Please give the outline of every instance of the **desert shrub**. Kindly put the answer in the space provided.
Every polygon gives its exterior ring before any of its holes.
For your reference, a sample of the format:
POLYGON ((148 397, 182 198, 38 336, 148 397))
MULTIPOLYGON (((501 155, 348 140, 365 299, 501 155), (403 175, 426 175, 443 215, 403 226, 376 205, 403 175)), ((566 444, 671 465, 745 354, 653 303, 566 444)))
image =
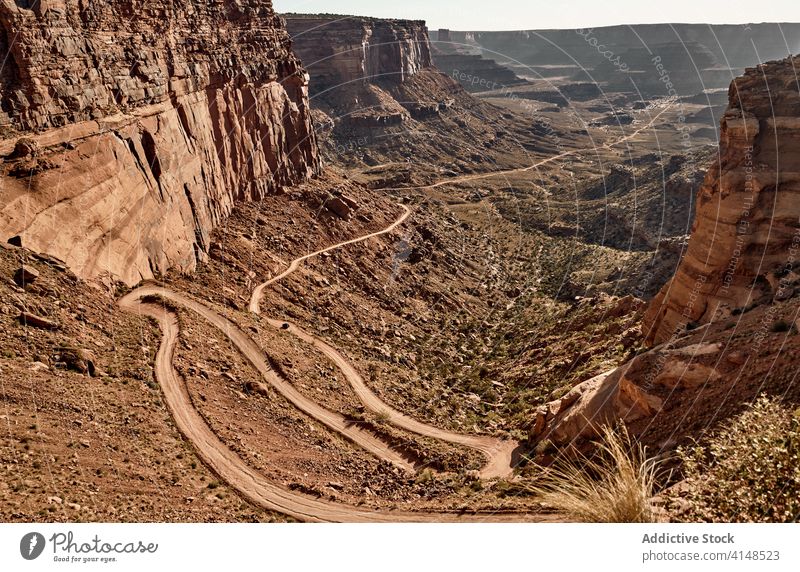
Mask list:
POLYGON ((142 297, 141 302, 145 304, 149 304, 158 306, 166 310, 176 314, 180 313, 180 308, 170 299, 159 294, 149 294, 142 297))
POLYGON ((772 324, 771 331, 777 333, 781 332, 788 332, 791 328, 791 324, 784 320, 779 320, 772 324))
POLYGON ((531 492, 538 496, 543 503, 572 521, 617 523, 652 522, 656 520, 652 502, 656 481, 657 463, 652 459, 648 459, 643 448, 634 444, 624 428, 616 430, 609 427, 604 430, 596 455, 589 458, 582 455, 577 458, 562 457, 549 467, 531 487, 531 492))
POLYGON ((678 450, 684 465, 686 498, 689 502, 689 509, 681 516, 681 520, 723 522, 792 522, 800 518, 800 415, 790 411, 773 399, 762 397, 745 412, 732 420, 704 443, 687 450, 678 450))

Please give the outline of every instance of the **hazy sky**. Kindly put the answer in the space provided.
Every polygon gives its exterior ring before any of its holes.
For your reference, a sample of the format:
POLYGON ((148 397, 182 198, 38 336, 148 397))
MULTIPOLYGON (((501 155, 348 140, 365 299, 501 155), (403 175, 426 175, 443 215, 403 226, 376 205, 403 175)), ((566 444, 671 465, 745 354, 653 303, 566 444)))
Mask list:
POLYGON ((274 8, 280 12, 328 13, 427 20, 430 29, 447 28, 458 30, 505 30, 595 27, 618 24, 649 23, 721 23, 734 24, 764 22, 800 22, 800 0, 558 0, 304 0, 273 0, 274 8))

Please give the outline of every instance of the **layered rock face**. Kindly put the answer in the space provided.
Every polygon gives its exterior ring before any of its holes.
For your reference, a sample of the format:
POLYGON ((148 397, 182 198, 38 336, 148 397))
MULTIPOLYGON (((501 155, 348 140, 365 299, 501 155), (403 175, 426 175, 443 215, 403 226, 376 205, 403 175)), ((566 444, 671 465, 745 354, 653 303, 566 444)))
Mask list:
POLYGON ((452 35, 449 30, 441 29, 429 33, 433 47, 432 51, 434 64, 447 75, 459 82, 463 88, 470 92, 477 92, 502 89, 508 87, 526 84, 526 80, 520 78, 509 68, 499 64, 493 58, 481 56, 481 51, 472 44, 465 43, 466 34, 456 32, 452 35), (462 37, 462 41, 457 41, 454 37, 462 37))
POLYGON ((205 254, 211 229, 227 216, 237 200, 255 200, 308 177, 319 168, 308 103, 308 77, 291 51, 289 38, 268 0, 225 0, 209 3, 187 0, 44 0, 32 2, 1 0, 0 5, 0 48, 9 54, 0 76, 2 178, 0 188, 0 238, 18 236, 24 246, 62 258, 83 278, 109 275, 131 284, 171 269, 190 272, 205 254))
MULTIPOLYGON (((777 351, 787 342, 778 335, 773 348, 763 346, 782 304, 800 291, 800 185, 800 89, 795 72, 800 61, 800 56, 751 68, 730 86, 728 108, 722 120, 719 160, 712 164, 698 193, 696 218, 685 256, 673 277, 651 303, 644 318, 643 331, 654 348, 613 371, 576 386, 563 397, 538 409, 533 419, 531 438, 564 445, 596 436, 603 425, 620 420, 647 428, 653 416, 686 415, 674 409, 685 393, 691 402, 700 390, 723 401, 735 401, 733 388, 740 380, 738 368, 747 362, 750 346, 777 351), (754 308, 759 317, 744 315, 737 335, 749 342, 731 344, 732 334, 725 329, 728 318, 754 308), (708 329, 686 328, 711 323, 708 329), (704 335, 714 330, 709 343, 704 335), (665 413, 667 402, 674 410, 665 413)), ((752 384, 756 392, 765 390, 767 373, 758 373, 752 384)))
POLYGON ((512 70, 500 65, 495 61, 478 55, 450 54, 435 51, 434 61, 438 68, 461 84, 467 91, 474 92, 497 90, 507 87, 527 84, 526 81, 518 77, 512 70))
POLYGON ((546 440, 559 447, 574 445, 579 447, 585 439, 591 439, 601 435, 603 427, 619 422, 645 428, 653 417, 664 412, 667 404, 682 392, 693 391, 718 382, 731 370, 727 361, 720 359, 724 343, 701 343, 674 347, 668 344, 638 356, 619 368, 599 375, 578 385, 559 399, 540 407, 534 415, 530 435, 533 440, 546 440))
POLYGON ((421 21, 391 20, 355 17, 306 16, 290 14, 286 16, 287 29, 294 40, 294 48, 307 67, 314 80, 311 90, 312 97, 335 90, 374 83, 390 86, 401 84, 422 70, 432 65, 431 52, 425 23, 421 21))
POLYGON ((729 94, 729 106, 721 121, 720 159, 712 165, 699 192, 696 218, 687 252, 673 279, 652 302, 645 319, 644 328, 650 343, 661 343, 667 340, 688 323, 703 324, 724 318, 752 304, 789 297, 799 276, 794 271, 800 262, 800 94, 795 71, 800 58, 769 63, 749 70, 732 83, 729 94))
MULTIPOLYGON (((374 130, 400 126, 410 119, 433 115, 449 105, 447 94, 432 100, 417 89, 408 90, 408 86, 420 82, 420 77, 441 74, 433 66, 427 28, 423 21, 392 20, 368 18, 298 15, 287 15, 286 20, 288 30, 293 40, 293 48, 304 61, 312 78, 311 96, 314 107, 329 115, 339 128, 339 135, 346 137, 359 136, 374 130)), ((421 83, 441 83, 438 78, 429 78, 430 82, 423 79, 421 83)))

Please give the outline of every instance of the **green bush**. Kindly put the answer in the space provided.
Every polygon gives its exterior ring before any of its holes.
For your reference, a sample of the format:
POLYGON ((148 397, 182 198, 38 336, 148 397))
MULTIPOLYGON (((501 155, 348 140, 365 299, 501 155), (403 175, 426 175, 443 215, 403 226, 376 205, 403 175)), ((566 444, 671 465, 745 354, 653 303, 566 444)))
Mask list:
POLYGON ((792 522, 800 518, 800 420, 797 413, 793 413, 772 399, 761 397, 751 408, 728 424, 705 443, 690 450, 679 450, 686 476, 687 499, 691 508, 681 516, 681 520, 723 522, 792 522))

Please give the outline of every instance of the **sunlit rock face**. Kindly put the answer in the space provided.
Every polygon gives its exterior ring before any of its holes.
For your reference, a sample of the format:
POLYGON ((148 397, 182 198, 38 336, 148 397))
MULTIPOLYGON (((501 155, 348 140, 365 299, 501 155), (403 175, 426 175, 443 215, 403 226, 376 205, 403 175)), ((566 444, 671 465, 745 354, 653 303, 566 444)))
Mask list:
POLYGON ((107 275, 131 284, 172 269, 191 272, 206 253, 210 231, 228 215, 237 200, 253 200, 311 176, 318 168, 317 149, 311 126, 308 98, 308 76, 291 50, 289 38, 268 0, 227 0, 211 3, 188 0, 51 0, 31 3, 3 0, 0 4, 0 50, 10 53, 0 75, 0 152, 5 156, 0 183, 0 240, 19 235, 24 246, 64 259, 78 275, 89 278, 107 275))
MULTIPOLYGON (((577 385, 562 397, 538 408, 531 422, 531 438, 536 441, 548 441, 560 446, 599 436, 603 426, 620 422, 643 425, 662 411, 666 401, 686 392, 709 391, 738 378, 732 373, 745 362, 747 348, 720 342, 685 344, 697 327, 719 321, 763 304, 778 304, 792 297, 800 286, 800 143, 800 89, 795 71, 800 63, 800 57, 767 63, 748 70, 730 85, 728 108, 722 120, 719 157, 710 167, 698 196, 696 218, 686 253, 674 276, 648 306, 642 329, 653 348, 616 369, 577 385)), ((741 329, 756 345, 763 336, 763 327, 741 329)))
POLYGON ((307 67, 314 80, 311 90, 313 96, 352 85, 363 85, 374 83, 390 86, 402 84, 420 71, 432 65, 431 50, 425 21, 418 21, 348 17, 286 15, 287 30, 293 38, 293 47, 307 67))
POLYGON ((750 69, 732 84, 729 93, 729 106, 721 121, 720 156, 710 167, 697 199, 697 214, 687 252, 674 277, 653 301, 646 315, 644 327, 650 342, 659 343, 666 341, 688 324, 698 325, 725 318, 753 304, 787 297, 795 287, 796 269, 800 263, 800 90, 795 70, 800 60, 796 58, 769 63, 750 69))

